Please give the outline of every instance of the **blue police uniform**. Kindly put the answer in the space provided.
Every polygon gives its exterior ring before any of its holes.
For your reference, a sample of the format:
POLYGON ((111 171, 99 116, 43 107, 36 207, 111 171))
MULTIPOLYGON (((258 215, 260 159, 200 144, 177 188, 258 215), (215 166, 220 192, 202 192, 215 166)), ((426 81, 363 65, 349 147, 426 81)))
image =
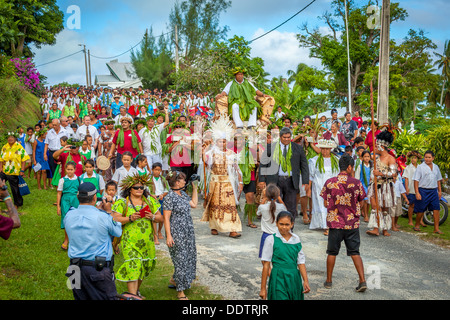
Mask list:
MULTIPOLYGON (((94 206, 81 204, 78 208, 69 210, 64 219, 65 229, 69 238, 68 257, 69 255, 71 265, 77 265, 80 269, 80 287, 72 287, 74 298, 77 300, 108 300, 115 299, 117 295, 113 271, 113 258, 112 237, 120 237, 122 233, 122 227, 120 223, 114 221, 111 215, 104 211, 98 209, 94 206)), ((96 192, 95 186, 91 183, 87 182, 80 185, 79 192, 84 187, 89 184, 89 188, 96 192)), ((65 274, 70 278, 73 274, 65 274)))

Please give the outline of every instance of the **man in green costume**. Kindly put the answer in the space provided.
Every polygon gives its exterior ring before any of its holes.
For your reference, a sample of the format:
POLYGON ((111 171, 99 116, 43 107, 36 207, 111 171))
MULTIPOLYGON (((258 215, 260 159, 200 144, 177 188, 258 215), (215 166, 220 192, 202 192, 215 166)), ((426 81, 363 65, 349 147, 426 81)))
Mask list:
POLYGON ((217 96, 216 99, 224 96, 228 96, 228 114, 231 115, 237 128, 243 128, 243 121, 248 121, 248 127, 256 127, 256 123, 258 116, 261 112, 261 107, 255 99, 256 95, 263 97, 267 97, 263 93, 256 88, 251 82, 244 78, 246 71, 245 69, 237 67, 233 72, 235 79, 227 84, 222 93, 217 96))

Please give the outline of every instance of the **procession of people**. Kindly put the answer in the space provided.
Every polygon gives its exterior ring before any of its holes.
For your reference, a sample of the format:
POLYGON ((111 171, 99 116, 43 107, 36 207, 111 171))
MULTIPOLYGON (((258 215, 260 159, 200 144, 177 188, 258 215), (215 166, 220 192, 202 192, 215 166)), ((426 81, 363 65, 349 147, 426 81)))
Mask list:
MULTIPOLYGON (((0 154, 0 185, 8 181, 13 197, 5 196, 4 201, 13 201, 16 210, 23 205, 24 199, 19 191, 19 177, 36 178, 38 188, 55 189, 55 211, 61 218, 61 227, 65 234, 60 248, 67 251, 72 264, 109 267, 114 266, 114 255, 122 254, 126 261, 118 268, 116 279, 127 283, 128 295, 142 299, 139 286, 156 266, 155 249, 165 238, 175 269, 169 285, 176 290, 178 299, 186 300, 185 290, 189 289, 195 278, 197 257, 191 209, 197 207, 199 197, 203 198, 203 214, 201 220, 212 236, 239 239, 244 232, 258 227, 254 222, 261 218, 260 258, 263 265, 261 297, 271 299, 303 299, 310 290, 307 274, 307 258, 303 253, 300 239, 293 231, 299 217, 312 229, 320 230, 328 239, 327 278, 323 286, 330 289, 332 269, 343 240, 359 274, 358 293, 366 290, 359 250, 359 218, 368 224, 370 236, 390 236, 397 229, 398 206, 402 194, 406 192, 405 199, 418 217, 413 229, 419 231, 424 210, 439 210, 442 177, 430 151, 423 155, 413 149, 408 156, 412 163, 404 173, 407 191, 397 193, 396 183, 403 185, 394 151, 390 147, 395 137, 388 127, 368 126, 358 114, 347 113, 343 121, 338 119, 336 110, 332 110, 329 118, 314 122, 309 116, 302 119, 289 119, 271 97, 258 90, 246 77, 246 69, 236 68, 234 78, 216 97, 207 92, 181 92, 139 88, 120 89, 51 87, 41 98, 42 122, 33 127, 6 133, 7 141, 0 154), (91 242, 78 239, 87 234, 74 228, 85 210, 89 216, 94 210, 108 214, 101 223, 111 230, 101 242, 103 261, 96 256, 80 255, 91 242), (426 162, 417 164, 423 156, 426 162)), ((88 277, 97 271, 94 267, 83 278, 89 290, 74 289, 74 299, 107 299, 116 297, 116 292, 98 295, 88 277)), ((434 231, 441 234, 438 223, 434 231)))

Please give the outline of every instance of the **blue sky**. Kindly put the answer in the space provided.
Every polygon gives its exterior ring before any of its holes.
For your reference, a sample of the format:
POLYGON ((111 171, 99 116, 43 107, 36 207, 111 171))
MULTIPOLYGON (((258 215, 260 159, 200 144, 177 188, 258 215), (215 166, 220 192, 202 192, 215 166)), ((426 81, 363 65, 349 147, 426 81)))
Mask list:
MULTIPOLYGON (((55 60, 80 50, 79 44, 85 44, 92 54, 99 57, 109 57, 117 55, 129 49, 141 40, 146 28, 152 27, 155 36, 167 31, 168 17, 176 0, 126 0, 61 0, 57 2, 65 16, 65 29, 58 35, 56 44, 52 46, 44 46, 40 49, 35 49, 35 62, 40 72, 47 76, 50 85, 64 81, 85 84, 84 54, 80 53, 66 59, 39 67, 39 65, 55 60), (75 16, 73 12, 67 12, 70 5, 76 5, 80 10, 80 29, 69 29, 70 18, 75 16)), ((323 22, 317 18, 327 11, 331 11, 330 4, 332 0, 317 0, 309 8, 272 33, 252 43, 252 55, 262 57, 265 62, 265 69, 273 76, 286 75, 287 70, 294 69, 300 62, 319 67, 321 62, 308 57, 308 49, 299 47, 296 35, 305 21, 311 27, 325 28, 323 22)), ((268 31, 287 19, 308 4, 312 0, 232 0, 232 5, 221 17, 221 24, 229 27, 228 37, 238 35, 250 40, 268 31)), ((450 10, 450 1, 442 0, 425 1, 421 0, 400 0, 400 5, 408 11, 409 16, 406 21, 392 24, 391 29, 391 38, 400 40, 406 36, 409 29, 423 29, 438 46, 437 52, 442 52, 445 40, 450 38, 450 28, 447 23, 450 10)), ((91 58, 92 82, 97 74, 109 74, 105 64, 110 60, 91 58)), ((130 58, 128 53, 116 58, 123 62, 128 62, 130 58)), ((360 3, 367 3, 363 0, 355 0, 360 3)))

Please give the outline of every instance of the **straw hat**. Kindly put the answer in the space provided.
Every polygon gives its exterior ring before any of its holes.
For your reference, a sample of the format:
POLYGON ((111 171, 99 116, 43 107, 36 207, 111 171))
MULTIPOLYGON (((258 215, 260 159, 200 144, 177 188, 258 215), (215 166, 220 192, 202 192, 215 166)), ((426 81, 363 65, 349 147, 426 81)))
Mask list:
POLYGON ((96 161, 97 165, 97 167, 101 170, 106 170, 110 168, 110 162, 108 158, 104 156, 99 156, 96 161))
POLYGON ((323 139, 319 139, 318 142, 316 146, 320 148, 328 148, 332 149, 336 147, 336 143, 332 140, 323 139))

